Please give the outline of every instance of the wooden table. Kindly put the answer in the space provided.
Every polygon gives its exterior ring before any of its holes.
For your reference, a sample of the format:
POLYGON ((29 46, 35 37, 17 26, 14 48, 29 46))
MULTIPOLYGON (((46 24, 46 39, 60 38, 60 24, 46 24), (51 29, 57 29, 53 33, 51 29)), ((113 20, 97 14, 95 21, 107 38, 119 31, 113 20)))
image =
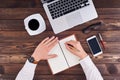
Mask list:
MULTIPOLYGON (((55 35, 53 32, 49 22, 43 8, 41 3, 40 0, 0 0, 0 80, 14 80, 17 74, 23 66, 28 56, 32 54, 35 48, 38 44, 41 41, 46 37, 55 35), (23 22, 24 18, 35 13, 40 13, 44 18, 47 26, 47 30, 41 34, 33 37, 29 36, 27 32, 25 30, 23 22)), ((95 30, 88 34, 84 34, 80 31, 88 25, 96 21, 102 20, 107 24, 112 23, 116 23, 114 24, 120 23, 120 0, 94 0, 95 6, 97 7, 97 11, 100 17, 96 19, 87 23, 83 24, 61 33, 57 35, 60 39, 64 37, 68 36, 74 33, 81 42, 86 51, 91 57, 94 62, 102 74, 105 80, 120 80, 120 25, 116 26, 117 25, 108 26, 104 26, 97 30, 95 30), (102 35, 105 42, 106 40, 106 48, 103 55, 96 57, 98 58, 93 58, 92 56, 85 40, 92 35, 96 35, 99 31, 102 35)), ((80 65, 76 66, 58 74, 54 76, 52 75, 51 74, 50 70, 46 61, 41 61, 37 67, 35 75, 34 80, 86 80, 84 73, 80 65)))

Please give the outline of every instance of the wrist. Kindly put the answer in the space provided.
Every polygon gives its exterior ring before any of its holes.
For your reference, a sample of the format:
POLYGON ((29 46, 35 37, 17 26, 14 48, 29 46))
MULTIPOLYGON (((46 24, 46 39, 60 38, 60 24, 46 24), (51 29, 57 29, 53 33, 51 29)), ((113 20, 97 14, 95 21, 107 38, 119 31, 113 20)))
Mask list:
POLYGON ((35 54, 31 55, 31 58, 32 56, 35 60, 36 61, 40 61, 41 59, 35 54))
MULTIPOLYGON (((82 53, 82 55, 79 55, 79 56, 81 60, 83 59, 89 55, 86 52, 82 53)), ((80 54, 81 54, 81 53, 80 54)))
POLYGON ((38 64, 39 61, 36 61, 34 57, 30 56, 28 59, 29 62, 34 64, 38 64))

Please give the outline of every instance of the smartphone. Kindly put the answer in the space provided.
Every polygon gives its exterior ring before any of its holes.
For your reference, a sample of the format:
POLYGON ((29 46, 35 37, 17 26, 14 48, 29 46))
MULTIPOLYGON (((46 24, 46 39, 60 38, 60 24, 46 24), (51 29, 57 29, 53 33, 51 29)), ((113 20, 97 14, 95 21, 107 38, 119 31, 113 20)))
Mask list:
POLYGON ((103 53, 102 49, 98 40, 96 36, 93 36, 89 38, 88 37, 87 42, 89 47, 93 55, 93 56, 97 56, 103 53))

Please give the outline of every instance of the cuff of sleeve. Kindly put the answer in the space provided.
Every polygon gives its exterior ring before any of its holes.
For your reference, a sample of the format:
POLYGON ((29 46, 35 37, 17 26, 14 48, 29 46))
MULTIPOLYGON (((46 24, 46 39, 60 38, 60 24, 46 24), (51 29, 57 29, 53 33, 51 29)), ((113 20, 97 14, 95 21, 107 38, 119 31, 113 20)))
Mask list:
POLYGON ((85 59, 80 60, 80 63, 83 68, 84 69, 89 68, 87 67, 92 68, 94 65, 90 57, 88 56, 84 58, 85 59))
POLYGON ((31 63, 27 60, 24 66, 24 68, 30 71, 33 70, 34 71, 37 65, 38 64, 35 64, 31 63))

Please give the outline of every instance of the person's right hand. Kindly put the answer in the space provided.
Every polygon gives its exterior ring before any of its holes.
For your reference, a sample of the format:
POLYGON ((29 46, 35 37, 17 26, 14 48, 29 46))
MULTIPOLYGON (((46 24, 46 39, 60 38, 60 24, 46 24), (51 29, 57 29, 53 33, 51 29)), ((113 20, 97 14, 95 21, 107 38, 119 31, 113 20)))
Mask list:
POLYGON ((66 41, 65 45, 68 50, 75 55, 79 57, 81 58, 79 59, 82 59, 86 57, 87 55, 87 54, 82 47, 79 41, 76 41, 72 40, 67 42, 66 41), (70 45, 71 45, 71 46, 70 47, 70 45))

